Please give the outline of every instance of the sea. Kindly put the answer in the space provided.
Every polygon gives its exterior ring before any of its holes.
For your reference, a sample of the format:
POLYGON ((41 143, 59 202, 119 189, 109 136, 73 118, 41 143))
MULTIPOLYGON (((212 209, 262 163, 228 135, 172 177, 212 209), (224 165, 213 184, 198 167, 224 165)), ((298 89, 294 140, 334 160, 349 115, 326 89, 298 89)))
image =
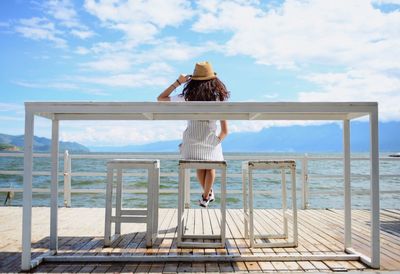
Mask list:
MULTIPOLYGON (((313 153, 308 155, 308 207, 318 209, 325 208, 340 209, 344 207, 343 190, 343 164, 340 153, 313 153)), ((224 153, 228 164, 227 193, 227 208, 243 208, 241 166, 242 160, 279 158, 296 159, 297 168, 296 185, 297 201, 299 208, 302 204, 302 158, 306 155, 303 153, 224 153)), ((163 208, 177 207, 178 193, 178 155, 169 153, 126 153, 126 158, 142 157, 153 159, 162 156, 160 161, 161 169, 159 206, 163 208), (166 157, 171 154, 174 159, 166 157)), ((400 158, 394 158, 386 159, 390 153, 382 153, 380 163, 380 202, 381 208, 394 209, 400 209, 400 158)), ((255 208, 281 208, 282 202, 281 172, 277 170, 271 171, 257 171, 254 176, 255 208)), ((351 161, 351 171, 352 209, 370 208, 370 182, 369 178, 370 164, 368 159, 351 161)), ((145 190, 147 185, 147 175, 144 171, 132 171, 140 174, 133 176, 128 174, 123 177, 123 207, 132 208, 141 208, 146 207, 146 194, 130 193, 129 190, 145 190)), ((10 188, 23 189, 23 175, 10 175, 8 171, 23 171, 23 157, 6 157, 0 152, 0 188, 10 188)), ((106 165, 108 160, 113 158, 114 154, 96 153, 89 153, 90 158, 81 158, 82 155, 72 154, 72 172, 106 172, 106 165)), ((105 193, 71 193, 71 207, 105 207, 105 193)), ((105 189, 106 183, 106 176, 72 176, 71 184, 72 190, 93 189, 105 189)), ((22 206, 22 193, 16 191, 11 195, 12 199, 7 200, 8 192, 0 192, 0 206, 22 206)), ((202 191, 193 171, 191 179, 191 203, 193 207, 197 206, 202 191)), ((35 172, 50 172, 50 159, 46 157, 34 157, 33 168, 35 172)), ((33 188, 50 189, 50 175, 35 175, 33 179, 33 188)), ((33 206, 50 206, 50 193, 33 193, 33 206)), ((218 208, 219 204, 220 175, 217 171, 217 177, 213 188, 218 199, 209 206, 218 208)), ((291 187, 290 174, 287 172, 288 206, 291 202, 290 191, 291 187)), ((352 158, 368 158, 369 153, 352 153, 352 158)), ((64 200, 63 193, 59 193, 59 207, 64 206, 64 200)), ((59 188, 63 191, 63 177, 59 176, 59 188)), ((60 172, 65 164, 60 157, 60 172)))

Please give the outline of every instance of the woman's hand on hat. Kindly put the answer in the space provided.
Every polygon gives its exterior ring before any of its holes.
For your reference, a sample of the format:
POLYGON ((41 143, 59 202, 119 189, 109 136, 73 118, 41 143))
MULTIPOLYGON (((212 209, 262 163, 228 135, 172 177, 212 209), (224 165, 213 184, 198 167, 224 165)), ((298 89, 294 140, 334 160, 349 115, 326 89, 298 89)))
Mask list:
POLYGON ((178 83, 180 85, 188 81, 189 80, 190 80, 191 75, 188 75, 180 74, 177 80, 176 80, 178 83))

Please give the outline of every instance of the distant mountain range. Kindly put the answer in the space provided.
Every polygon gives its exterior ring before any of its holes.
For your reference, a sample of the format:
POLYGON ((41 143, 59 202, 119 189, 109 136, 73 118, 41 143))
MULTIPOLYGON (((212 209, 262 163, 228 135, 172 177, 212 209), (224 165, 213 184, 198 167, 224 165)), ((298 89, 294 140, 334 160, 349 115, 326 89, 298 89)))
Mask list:
MULTIPOLYGON (((223 148, 225 152, 341 152, 343 139, 341 126, 336 123, 314 126, 299 126, 277 127, 265 128, 258 132, 241 132, 229 134, 223 143, 223 148)), ((175 140, 171 141, 164 141, 141 145, 135 145, 106 147, 90 147, 91 151, 96 152, 177 152, 180 140, 175 140)), ((389 152, 400 151, 400 122, 388 122, 379 124, 379 140, 381 152, 389 152)), ((354 152, 364 152, 369 151, 369 124, 366 122, 351 122, 351 150, 354 152)))
MULTIPOLYGON (((0 144, 5 146, 6 145, 13 146, 17 148, 12 149, 13 151, 18 150, 23 150, 24 144, 24 135, 15 136, 11 135, 4 134, 0 134, 0 144)), ((47 138, 34 136, 34 142, 33 146, 35 152, 49 152, 51 149, 51 140, 47 138)), ((89 152, 90 150, 86 147, 78 143, 74 142, 63 142, 61 141, 59 145, 59 150, 62 151, 67 150, 71 152, 89 152)))
MULTIPOLYGON (((225 152, 328 152, 342 152, 342 130, 339 124, 332 123, 328 124, 315 126, 299 126, 277 127, 265 128, 258 132, 239 132, 229 134, 223 143, 223 148, 225 152)), ((68 150, 72 152, 178 152, 178 145, 182 140, 173 140, 156 142, 143 145, 88 147, 75 142, 60 142, 60 151, 68 150)), ((379 140, 381 152, 400 152, 400 122, 379 123, 379 140)), ((351 122, 351 150, 354 152, 364 152, 369 151, 369 125, 365 122, 351 122)), ((0 134, 0 148, 7 149, 14 151, 23 148, 24 144, 24 135, 17 136, 0 134)), ((34 136, 34 151, 41 152, 48 152, 51 148, 51 140, 47 138, 34 136)))

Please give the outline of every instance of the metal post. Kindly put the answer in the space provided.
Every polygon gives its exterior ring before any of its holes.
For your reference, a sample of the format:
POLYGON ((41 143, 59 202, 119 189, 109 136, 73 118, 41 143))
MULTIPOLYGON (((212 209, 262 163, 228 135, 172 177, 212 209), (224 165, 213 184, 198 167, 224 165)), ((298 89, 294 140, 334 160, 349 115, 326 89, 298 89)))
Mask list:
POLYGON ((114 171, 113 167, 109 164, 107 166, 107 176, 106 193, 105 214, 105 220, 104 241, 104 245, 106 246, 110 246, 111 244, 111 223, 112 207, 113 185, 114 175, 114 171))
MULTIPOLYGON (((116 198, 115 217, 115 234, 121 235, 121 220, 122 200, 122 195, 123 181, 122 174, 123 172, 121 167, 117 167, 117 175, 116 194, 116 198)), ((148 185, 150 185, 149 183, 148 181, 148 185)))
POLYGON ((155 241, 158 235, 158 220, 159 206, 159 202, 160 196, 159 198, 160 178, 160 165, 158 161, 154 169, 154 181, 153 190, 154 196, 153 194, 154 199, 153 204, 153 214, 152 229, 152 233, 153 233, 152 237, 155 241))
POLYGON ((247 181, 248 169, 248 162, 243 162, 242 165, 242 188, 243 206, 244 226, 244 233, 245 237, 249 237, 249 226, 248 222, 249 214, 248 210, 247 191, 248 179, 247 181))
POLYGON ((287 239, 288 235, 288 228, 287 209, 287 193, 286 178, 285 169, 282 168, 281 173, 281 177, 282 185, 281 183, 282 191, 282 203, 283 229, 283 233, 287 239))
POLYGON ((298 230, 297 211, 297 203, 296 194, 297 190, 296 185, 296 167, 292 167, 291 169, 292 191, 292 200, 293 220, 293 237, 294 237, 293 241, 295 246, 297 247, 298 245, 298 230))
POLYGON ((50 250, 57 251, 58 249, 58 217, 58 172, 59 160, 58 162, 59 156, 59 122, 57 118, 53 118, 52 121, 52 136, 51 159, 51 196, 50 229, 50 250))
POLYGON ((32 218, 32 182, 33 152, 33 145, 34 123, 34 115, 29 109, 25 108, 25 124, 24 147, 24 166, 23 189, 23 217, 22 224, 23 222, 22 241, 22 245, 21 270, 29 270, 31 267, 31 240, 32 218))
POLYGON ((147 169, 148 176, 147 193, 147 209, 146 238, 146 247, 151 247, 153 242, 153 236, 154 230, 153 224, 154 226, 154 199, 156 198, 154 195, 155 174, 155 170, 154 166, 152 167, 147 169))
POLYGON ((252 167, 249 167, 248 170, 249 193, 249 233, 250 247, 253 248, 255 244, 254 231, 254 202, 253 183, 253 171, 252 167))
POLYGON ((67 149, 64 153, 64 206, 67 207, 71 207, 71 157, 69 154, 68 150, 67 149))
POLYGON ((221 245, 222 243, 225 247, 226 235, 226 187, 226 166, 224 166, 221 170, 221 225, 221 245))
POLYGON ((309 200, 308 202, 309 196, 308 175, 308 154, 304 154, 304 156, 302 160, 302 209, 307 209, 309 205, 309 200))
POLYGON ((351 208, 351 169, 350 146, 350 124, 349 120, 343 120, 343 132, 344 166, 344 224, 344 248, 351 248, 352 244, 352 239, 351 208))
POLYGON ((371 236, 371 268, 380 268, 380 237, 379 233, 380 225, 380 220, 379 213, 380 209, 379 198, 379 152, 378 129, 378 111, 377 106, 370 114, 370 156, 371 178, 371 229, 372 227, 371 236))

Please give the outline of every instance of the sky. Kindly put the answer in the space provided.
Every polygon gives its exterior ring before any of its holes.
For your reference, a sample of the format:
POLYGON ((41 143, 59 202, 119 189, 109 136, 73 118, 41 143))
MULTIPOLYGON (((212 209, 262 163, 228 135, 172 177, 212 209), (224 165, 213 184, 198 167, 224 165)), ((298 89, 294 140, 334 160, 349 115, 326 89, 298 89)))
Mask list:
MULTIPOLYGON (((400 0, 307 0, 267 1, 245 0, 218 1, 214 0, 189 1, 177 0, 83 0, 79 1, 65 0, 34 1, 24 0, 7 0, 0 3, 0 133, 19 135, 24 131, 24 101, 152 101, 181 74, 191 74, 196 62, 209 60, 230 92, 230 101, 266 102, 287 101, 296 102, 319 101, 377 101, 379 105, 379 118, 381 122, 400 121, 400 0)), ((105 122, 61 122, 60 136, 63 141, 74 141, 90 146, 119 146, 131 144, 142 144, 165 140, 180 139, 186 122, 137 122, 133 121, 105 122)), ((230 122, 230 132, 257 131, 265 127, 307 124, 311 122, 242 122, 230 122)), ((51 132, 49 120, 35 118, 35 135, 49 137, 51 132)), ((181 92, 179 87, 174 94, 181 92)))

